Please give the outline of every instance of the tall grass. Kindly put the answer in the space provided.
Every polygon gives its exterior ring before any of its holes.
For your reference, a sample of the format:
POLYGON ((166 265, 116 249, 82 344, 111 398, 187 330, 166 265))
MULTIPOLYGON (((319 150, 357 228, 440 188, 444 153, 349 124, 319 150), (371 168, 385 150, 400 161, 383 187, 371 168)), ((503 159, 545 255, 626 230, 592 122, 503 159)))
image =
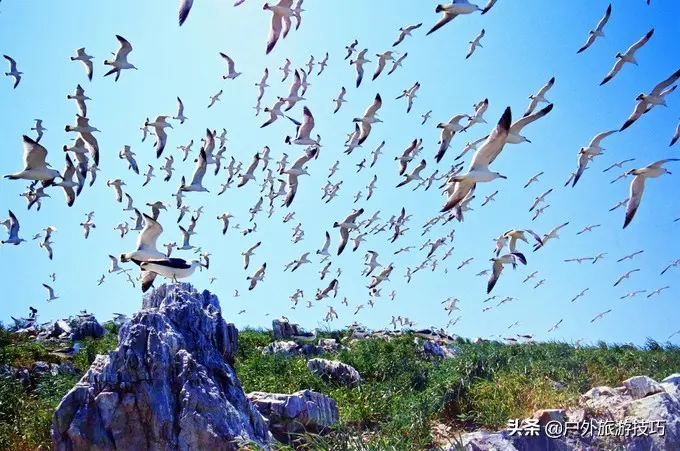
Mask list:
MULTIPOLYGON (((441 424, 451 427, 453 444, 459 447, 458 433, 481 428, 493 429, 505 426, 508 419, 529 417, 535 409, 565 407, 574 403, 580 394, 597 385, 618 386, 625 378, 643 374, 659 380, 680 369, 680 349, 650 340, 641 347, 602 343, 578 349, 568 344, 555 342, 509 345, 493 342, 475 344, 463 339, 457 341, 458 355, 454 358, 440 360, 423 356, 414 344, 414 336, 407 335, 390 340, 369 339, 355 343, 349 349, 324 354, 324 358, 339 360, 357 368, 365 383, 354 387, 346 387, 336 382, 322 380, 307 369, 305 358, 262 354, 260 348, 272 342, 270 332, 259 330, 239 331, 239 347, 236 357, 236 370, 246 392, 255 391, 290 393, 304 389, 312 389, 336 399, 340 414, 340 423, 324 436, 304 434, 297 437, 296 449, 351 450, 417 450, 446 448, 433 437, 433 424, 441 424)), ((49 427, 54 407, 98 355, 116 347, 116 333, 110 333, 99 339, 88 339, 81 342, 83 349, 73 361, 78 374, 74 376, 44 376, 32 381, 27 391, 15 378, 5 376, 0 382, 0 449, 50 449, 49 427)), ((59 359, 49 354, 50 347, 8 334, 0 329, 0 364, 10 364, 19 368, 30 368, 36 360, 59 363, 59 359)), ((327 331, 321 335, 341 339, 343 332, 327 331)), ((118 332, 113 325, 106 325, 111 332, 118 332)), ((293 449, 284 445, 276 445, 282 450, 293 449)))

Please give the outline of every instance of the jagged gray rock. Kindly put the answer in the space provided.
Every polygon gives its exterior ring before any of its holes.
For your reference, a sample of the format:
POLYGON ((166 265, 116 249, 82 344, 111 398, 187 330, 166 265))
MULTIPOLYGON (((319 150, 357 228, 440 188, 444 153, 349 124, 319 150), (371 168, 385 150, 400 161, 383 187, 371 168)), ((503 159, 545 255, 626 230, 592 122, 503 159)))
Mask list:
POLYGON ((271 439, 266 420, 246 397, 239 380, 229 362, 233 360, 237 345, 237 329, 223 320, 218 298, 207 291, 199 293, 189 284, 173 284, 161 286, 145 296, 142 309, 119 330, 119 347, 105 356, 100 355, 80 381, 61 401, 53 417, 52 434, 55 451, 105 450, 236 450, 240 442, 252 441, 265 446, 271 439))
POLYGON ((624 381, 622 388, 596 387, 581 396, 583 407, 566 410, 539 410, 534 415, 541 427, 537 435, 531 436, 521 433, 511 433, 510 428, 491 433, 483 431, 465 434, 461 437, 465 450, 483 451, 552 450, 558 451, 613 449, 631 451, 660 451, 680 449, 680 374, 673 374, 659 383, 646 376, 637 376, 624 381), (559 438, 548 438, 544 426, 548 421, 571 422, 592 424, 592 433, 583 435, 579 432, 574 434, 567 434, 559 438), (609 424, 613 431, 627 422, 630 426, 629 433, 618 437, 605 433, 609 424))
POLYGON ((294 336, 300 334, 301 330, 299 325, 286 321, 282 321, 278 319, 274 319, 272 322, 272 333, 274 341, 285 340, 289 340, 294 336))
POLYGON ((316 358, 318 359, 312 359, 307 362, 308 369, 315 374, 323 378, 341 382, 348 386, 354 385, 362 383, 362 379, 358 371, 351 366, 338 361, 334 361, 316 358))
POLYGON ((275 438, 285 443, 290 443, 291 434, 304 432, 315 433, 322 433, 327 428, 338 422, 339 412, 335 400, 325 395, 309 390, 304 390, 291 394, 280 394, 261 392, 252 392, 247 395, 257 408, 270 421, 270 429, 275 438))
MULTIPOLYGON (((426 355, 433 357, 440 358, 450 358, 454 357, 459 353, 458 349, 443 345, 430 340, 425 340, 422 345, 422 352, 426 355)), ((418 339, 415 340, 418 342, 418 339)))
POLYGON ((319 339, 319 343, 316 345, 312 343, 297 343, 294 341, 275 341, 266 346, 262 350, 262 354, 281 354, 287 356, 314 356, 323 354, 327 352, 336 352, 345 348, 334 339, 319 339))
POLYGON ((74 341, 79 341, 87 337, 98 338, 105 334, 105 330, 92 314, 84 316, 78 316, 72 320, 70 324, 71 332, 71 339, 74 341))

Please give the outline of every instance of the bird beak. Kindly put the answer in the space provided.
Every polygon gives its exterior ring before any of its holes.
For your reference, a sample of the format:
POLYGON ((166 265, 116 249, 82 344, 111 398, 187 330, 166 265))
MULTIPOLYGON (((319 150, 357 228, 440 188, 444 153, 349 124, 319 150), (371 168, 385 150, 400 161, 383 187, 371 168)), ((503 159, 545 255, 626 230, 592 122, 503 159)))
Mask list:
POLYGON ((530 140, 525 138, 526 140, 526 142, 531 143, 532 143, 530 140))
POLYGON ((503 175, 500 175, 499 173, 499 177, 505 179, 507 179, 507 177, 503 175))

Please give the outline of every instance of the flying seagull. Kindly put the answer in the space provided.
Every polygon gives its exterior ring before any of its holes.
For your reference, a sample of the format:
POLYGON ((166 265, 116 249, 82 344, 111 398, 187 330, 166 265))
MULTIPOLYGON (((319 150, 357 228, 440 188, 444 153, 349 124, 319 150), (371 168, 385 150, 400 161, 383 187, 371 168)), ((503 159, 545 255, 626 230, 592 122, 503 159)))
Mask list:
POLYGON ((649 95, 642 93, 636 97, 637 104, 633 112, 629 117, 619 131, 622 131, 628 128, 644 114, 651 110, 655 105, 662 105, 666 106, 665 96, 674 90, 676 86, 669 87, 680 78, 680 70, 678 70, 669 77, 655 86, 649 95))
POLYGON ((93 65, 92 60, 94 57, 86 53, 84 46, 76 50, 76 57, 70 57, 70 61, 81 61, 85 68, 87 77, 89 81, 92 81, 93 75, 93 65))
POLYGON ((640 169, 633 169, 627 173, 635 176, 630 186, 630 197, 628 201, 623 228, 625 229, 630 223, 635 215, 640 204, 644 190, 646 178, 656 178, 665 174, 670 174, 672 173, 662 166, 667 162, 676 161, 680 161, 677 157, 668 159, 660 160, 640 169))
POLYGON ((437 5, 435 12, 438 13, 442 13, 442 16, 438 22, 430 29, 426 35, 428 35, 436 31, 454 19, 459 15, 468 14, 482 10, 477 5, 469 3, 469 0, 454 0, 450 5, 442 4, 437 5))
POLYGON ((589 35, 587 40, 585 44, 576 52, 579 53, 583 52, 593 44, 597 37, 603 37, 605 36, 603 32, 604 27, 607 23, 610 17, 612 9, 612 5, 610 3, 604 15, 600 20, 596 26, 594 30, 589 31, 589 35))
POLYGON ((634 56, 636 51, 638 50, 647 43, 654 33, 653 27, 648 33, 628 48, 625 53, 617 53, 615 56, 617 60, 613 67, 600 84, 603 85, 610 81, 623 67, 626 62, 638 65, 638 64, 634 56))
POLYGON ((115 35, 120 44, 119 48, 115 54, 114 60, 105 60, 104 64, 113 67, 103 76, 107 76, 116 73, 115 81, 117 82, 120 76, 122 70, 129 69, 136 69, 138 68, 128 62, 127 58, 132 49, 131 43, 121 36, 119 35, 115 35))
POLYGON ((510 107, 507 107, 497 125, 493 131, 475 154, 471 162, 467 173, 462 175, 452 177, 450 180, 452 184, 449 191, 449 196, 441 212, 447 212, 457 206, 474 190, 477 183, 482 182, 488 182, 500 178, 507 178, 497 172, 490 171, 488 167, 491 162, 499 155, 503 148, 508 136, 512 118, 510 107))
POLYGON ((58 170, 49 168, 45 160, 47 153, 47 149, 29 137, 23 134, 24 162, 24 166, 23 170, 17 173, 3 176, 6 178, 13 180, 21 179, 33 181, 40 181, 44 187, 53 184, 54 179, 61 176, 58 170))
POLYGON ((21 80, 21 76, 23 73, 17 70, 17 64, 15 60, 7 55, 3 55, 5 59, 9 62, 9 72, 5 72, 5 75, 13 77, 15 81, 13 87, 15 90, 21 80))

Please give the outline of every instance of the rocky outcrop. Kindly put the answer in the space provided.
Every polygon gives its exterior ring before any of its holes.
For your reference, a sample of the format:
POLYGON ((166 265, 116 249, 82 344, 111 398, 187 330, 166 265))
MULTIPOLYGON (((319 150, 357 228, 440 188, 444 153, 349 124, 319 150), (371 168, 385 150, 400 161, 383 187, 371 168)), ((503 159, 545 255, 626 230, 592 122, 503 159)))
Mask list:
POLYGON ((319 344, 305 343, 300 344, 293 341, 274 341, 262 349, 263 354, 281 354, 287 356, 312 356, 321 355, 328 352, 337 352, 345 348, 336 341, 333 339, 319 339, 319 344))
POLYGON ((438 358, 451 358, 456 356, 460 352, 458 349, 448 346, 440 344, 430 340, 425 340, 422 345, 422 351, 426 356, 438 358))
POLYGON ((578 408, 538 410, 532 418, 539 424, 535 434, 527 434, 528 421, 518 430, 514 427, 493 433, 482 431, 465 434, 461 437, 465 450, 488 451, 546 450, 551 451, 611 449, 635 451, 653 451, 680 450, 680 374, 673 374, 659 383, 646 376, 635 376, 623 382, 621 387, 596 387, 583 394, 578 408), (579 430, 565 433, 567 424, 578 424, 579 430))
POLYGON ((340 382, 348 386, 356 385, 361 383, 362 379, 358 371, 351 366, 338 361, 334 361, 323 359, 312 359, 307 362, 308 369, 315 374, 325 379, 340 382))
POLYGON ((78 384, 62 399, 53 417, 52 434, 55 450, 236 450, 240 443, 251 441, 263 445, 271 440, 266 420, 247 398, 231 364, 236 351, 237 329, 223 320, 218 298, 207 291, 199 293, 189 284, 163 285, 145 296, 142 309, 119 330, 119 347, 107 355, 99 355, 78 384))
POLYGON ((88 337, 94 338, 98 338, 104 335, 105 331, 103 327, 99 323, 94 316, 95 315, 84 315, 78 316, 72 320, 70 325, 71 331, 71 339, 74 341, 78 341, 88 337))
POLYGON ((275 438, 285 443, 291 443, 291 434, 297 434, 305 432, 312 433, 323 433, 325 429, 334 425, 338 421, 339 413, 335 400, 325 395, 309 390, 304 390, 291 394, 277 394, 261 392, 252 392, 247 395, 257 408, 270 421, 270 429, 275 438))
POLYGON ((284 340, 288 340, 295 336, 300 335, 301 330, 298 324, 291 323, 286 320, 274 319, 272 322, 272 333, 274 341, 284 340))

